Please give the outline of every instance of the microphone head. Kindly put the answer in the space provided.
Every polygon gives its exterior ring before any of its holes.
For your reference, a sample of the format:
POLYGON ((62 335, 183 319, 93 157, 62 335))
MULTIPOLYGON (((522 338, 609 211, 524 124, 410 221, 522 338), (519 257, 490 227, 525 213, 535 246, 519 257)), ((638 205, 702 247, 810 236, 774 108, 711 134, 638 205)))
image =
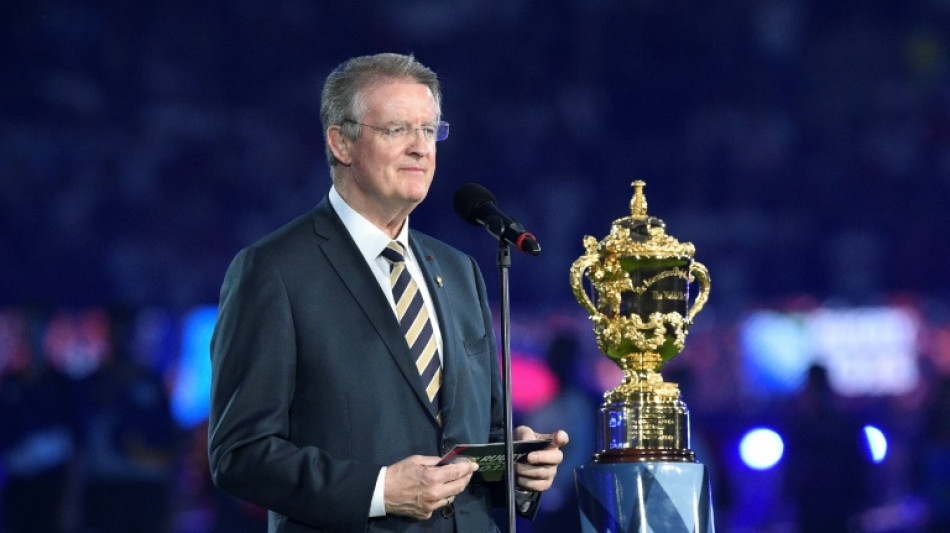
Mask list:
POLYGON ((496 199, 493 194, 484 187, 475 183, 469 183, 462 186, 455 192, 453 200, 453 206, 456 213, 463 219, 473 225, 482 225, 478 218, 478 207, 487 203, 496 203, 496 199))
POLYGON ((534 235, 529 232, 525 231, 519 238, 516 243, 516 248, 522 252, 529 253, 534 256, 538 256, 542 250, 534 235))

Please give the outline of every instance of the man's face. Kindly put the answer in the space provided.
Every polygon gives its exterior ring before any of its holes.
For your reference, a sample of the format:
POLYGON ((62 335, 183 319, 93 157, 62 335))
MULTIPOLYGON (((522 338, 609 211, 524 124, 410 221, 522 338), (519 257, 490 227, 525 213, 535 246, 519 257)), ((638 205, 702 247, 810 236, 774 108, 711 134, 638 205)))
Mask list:
POLYGON ((427 140, 417 128, 425 124, 430 124, 437 120, 437 108, 432 94, 425 85, 409 81, 395 81, 369 87, 363 94, 367 110, 362 119, 363 124, 386 129, 396 123, 407 123, 412 130, 408 135, 391 141, 387 134, 364 125, 360 136, 352 145, 351 181, 363 198, 378 205, 395 209, 412 208, 425 198, 434 176, 436 148, 434 140, 427 140))

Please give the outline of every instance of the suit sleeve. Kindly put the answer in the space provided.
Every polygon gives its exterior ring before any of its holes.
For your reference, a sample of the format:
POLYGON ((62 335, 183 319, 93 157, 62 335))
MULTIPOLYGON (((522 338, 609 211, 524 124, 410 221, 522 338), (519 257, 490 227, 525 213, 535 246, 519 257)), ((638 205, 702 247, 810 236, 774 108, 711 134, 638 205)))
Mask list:
POLYGON ((240 252, 229 268, 222 287, 219 314, 211 345, 212 369, 211 409, 209 419, 209 457, 212 477, 216 486, 240 498, 283 515, 288 519, 321 529, 349 532, 365 531, 372 494, 381 465, 364 462, 334 459, 325 451, 313 446, 299 447, 289 440, 289 414, 295 391, 296 375, 296 333, 287 289, 278 271, 260 251, 252 248, 240 252))

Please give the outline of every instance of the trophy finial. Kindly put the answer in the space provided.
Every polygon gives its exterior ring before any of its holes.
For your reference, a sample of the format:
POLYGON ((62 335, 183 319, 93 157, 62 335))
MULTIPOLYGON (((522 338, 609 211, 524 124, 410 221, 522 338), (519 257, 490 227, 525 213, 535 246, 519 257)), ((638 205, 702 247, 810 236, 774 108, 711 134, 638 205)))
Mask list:
POLYGON ((644 181, 640 180, 636 180, 631 184, 635 189, 634 196, 631 202, 631 213, 634 218, 643 219, 647 217, 647 202, 642 190, 646 185, 644 181))

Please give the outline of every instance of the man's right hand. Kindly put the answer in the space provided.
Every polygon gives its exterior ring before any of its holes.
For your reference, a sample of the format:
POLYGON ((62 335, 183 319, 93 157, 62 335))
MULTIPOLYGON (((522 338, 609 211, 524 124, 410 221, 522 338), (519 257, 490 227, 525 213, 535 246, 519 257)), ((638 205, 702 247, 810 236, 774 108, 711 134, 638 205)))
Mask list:
POLYGON ((462 462, 441 466, 435 466, 440 458, 436 457, 415 455, 387 467, 384 494, 386 514, 406 516, 421 520, 428 519, 436 509, 451 504, 456 496, 464 490, 470 481, 473 473, 479 468, 475 462, 462 462))

